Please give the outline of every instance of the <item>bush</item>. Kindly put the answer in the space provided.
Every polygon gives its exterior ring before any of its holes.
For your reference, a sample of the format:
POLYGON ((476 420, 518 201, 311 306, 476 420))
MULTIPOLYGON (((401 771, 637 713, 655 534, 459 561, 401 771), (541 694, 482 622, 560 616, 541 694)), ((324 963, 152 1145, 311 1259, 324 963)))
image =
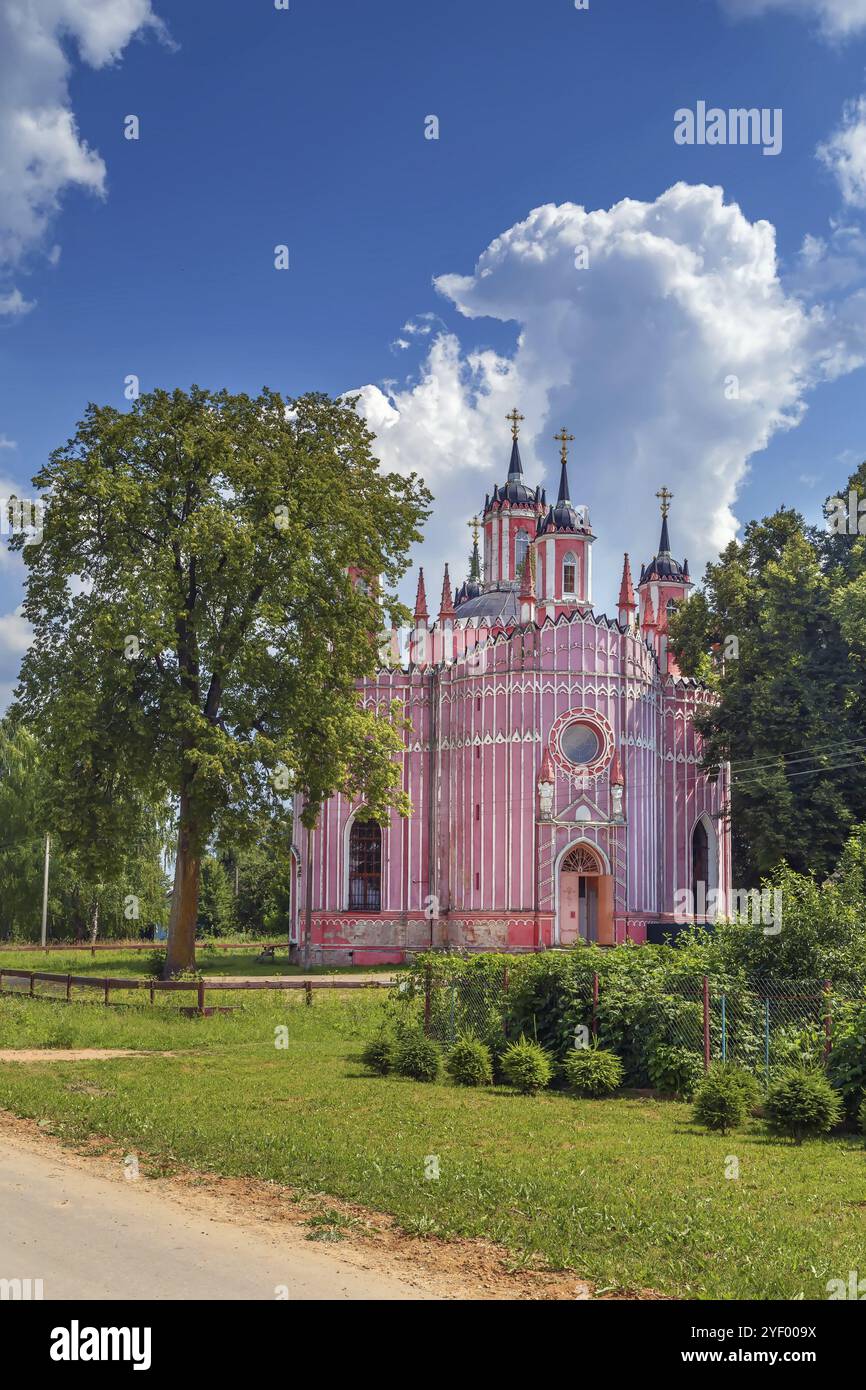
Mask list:
POLYGON ((866 1009, 842 1007, 838 1020, 834 1018, 833 1045, 827 1061, 827 1073, 832 1085, 840 1092, 848 1118, 854 1123, 857 1118, 862 1099, 866 1096, 866 1009))
POLYGON ((423 1082, 433 1082, 437 1080, 441 1067, 441 1053, 438 1045, 422 1033, 409 1031, 397 1043, 394 1054, 394 1068, 399 1074, 423 1082))
POLYGON ((524 1094, 532 1094, 548 1086, 552 1073, 552 1065, 548 1053, 537 1044, 522 1037, 519 1041, 508 1046, 502 1054, 500 1064, 503 1076, 508 1084, 524 1094))
POLYGON ((692 1098, 704 1075, 702 1055, 681 1046, 664 1042, 651 1047, 648 1060, 648 1069, 652 1086, 660 1092, 688 1100, 692 1098))
POLYGON ((861 1104, 858 1115, 860 1130, 866 1136, 866 1094, 864 1098, 861 1104))
POLYGON ((384 1075, 393 1070, 395 1059, 395 1041, 390 1035, 383 1033, 367 1042, 361 1054, 361 1060, 366 1067, 375 1073, 384 1075))
POLYGON ((766 1099, 765 1112, 771 1131, 789 1136, 799 1145, 805 1137, 816 1136, 827 1132, 839 1122, 842 1115, 841 1098, 821 1071, 792 1068, 780 1074, 770 1087, 766 1099))
POLYGON ((694 1097, 693 1117, 696 1122, 711 1130, 717 1130, 724 1134, 741 1124, 750 1110, 756 1105, 760 1096, 760 1091, 756 1081, 749 1073, 729 1063, 718 1063, 712 1066, 697 1086, 694 1097))
POLYGON ((458 1085, 473 1086, 491 1085, 493 1078, 493 1067, 490 1049, 479 1039, 469 1034, 459 1039, 451 1050, 446 1063, 446 1071, 458 1085))
POLYGON ((598 1097, 610 1094, 621 1085, 623 1073, 622 1063, 615 1053, 596 1047, 574 1049, 566 1058, 563 1069, 569 1088, 583 1096, 598 1097))

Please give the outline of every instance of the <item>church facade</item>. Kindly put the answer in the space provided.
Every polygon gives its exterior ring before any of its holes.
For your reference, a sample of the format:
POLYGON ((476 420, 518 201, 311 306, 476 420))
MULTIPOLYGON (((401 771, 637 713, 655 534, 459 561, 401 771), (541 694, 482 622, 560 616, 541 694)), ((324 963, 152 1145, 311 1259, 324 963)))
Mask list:
POLYGON ((634 580, 626 553, 616 619, 592 609, 592 531, 588 511, 570 500, 566 430, 560 432, 560 484, 555 504, 525 482, 518 441, 519 414, 513 411, 511 455, 506 480, 489 494, 475 528, 468 579, 453 594, 446 566, 438 614, 431 625, 423 569, 419 574, 408 662, 383 667, 359 688, 360 700, 371 709, 399 700, 410 723, 403 755, 403 782, 413 813, 382 827, 365 818, 363 806, 337 795, 324 808, 307 853, 306 833, 296 820, 297 915, 303 923, 307 893, 311 893, 313 958, 327 964, 397 963, 413 952, 433 947, 532 951, 583 942, 640 943, 681 921, 684 889, 699 908, 709 890, 729 891, 731 861, 727 770, 713 780, 703 772, 694 716, 713 696, 699 683, 681 676, 668 646, 668 616, 692 588, 688 568, 671 554, 668 519, 670 494, 662 488, 659 550, 634 580))

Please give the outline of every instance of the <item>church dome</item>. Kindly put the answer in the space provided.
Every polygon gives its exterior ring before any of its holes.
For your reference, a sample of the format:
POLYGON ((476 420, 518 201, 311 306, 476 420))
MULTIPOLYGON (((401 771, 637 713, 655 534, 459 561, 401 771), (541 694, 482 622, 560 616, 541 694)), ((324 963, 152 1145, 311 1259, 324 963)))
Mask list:
POLYGON ((662 526, 658 552, 648 564, 642 568, 640 584, 655 580, 668 580, 686 584, 690 583, 688 561, 684 560, 682 564, 673 556, 671 551, 666 513, 663 513, 662 526))

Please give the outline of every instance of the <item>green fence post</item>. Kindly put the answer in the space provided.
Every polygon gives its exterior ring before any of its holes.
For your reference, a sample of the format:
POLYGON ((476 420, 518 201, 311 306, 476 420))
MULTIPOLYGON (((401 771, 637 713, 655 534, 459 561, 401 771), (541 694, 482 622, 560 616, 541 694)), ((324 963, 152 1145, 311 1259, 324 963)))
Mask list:
POLYGON ((767 1084, 769 1085, 769 1068, 770 1046, 770 1002, 768 996, 765 1000, 764 1015, 765 1049, 765 1076, 767 1084))
POLYGON ((727 1042, 726 1019, 726 997, 723 993, 721 996, 721 1054, 723 1063, 727 1061, 727 1042))

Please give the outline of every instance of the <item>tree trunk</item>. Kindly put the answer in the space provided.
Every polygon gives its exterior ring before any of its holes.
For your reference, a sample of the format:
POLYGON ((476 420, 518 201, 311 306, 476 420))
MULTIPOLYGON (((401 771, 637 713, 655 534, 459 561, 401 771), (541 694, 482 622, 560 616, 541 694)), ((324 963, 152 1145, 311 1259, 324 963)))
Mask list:
POLYGON ((181 794, 174 886, 168 931, 168 943, 163 977, 168 979, 175 974, 195 969, 195 937, 197 921, 201 860, 201 855, 190 814, 188 796, 181 794))
POLYGON ((98 937, 99 923, 99 902, 97 898, 93 903, 91 911, 90 936, 91 943, 95 943, 98 937))

